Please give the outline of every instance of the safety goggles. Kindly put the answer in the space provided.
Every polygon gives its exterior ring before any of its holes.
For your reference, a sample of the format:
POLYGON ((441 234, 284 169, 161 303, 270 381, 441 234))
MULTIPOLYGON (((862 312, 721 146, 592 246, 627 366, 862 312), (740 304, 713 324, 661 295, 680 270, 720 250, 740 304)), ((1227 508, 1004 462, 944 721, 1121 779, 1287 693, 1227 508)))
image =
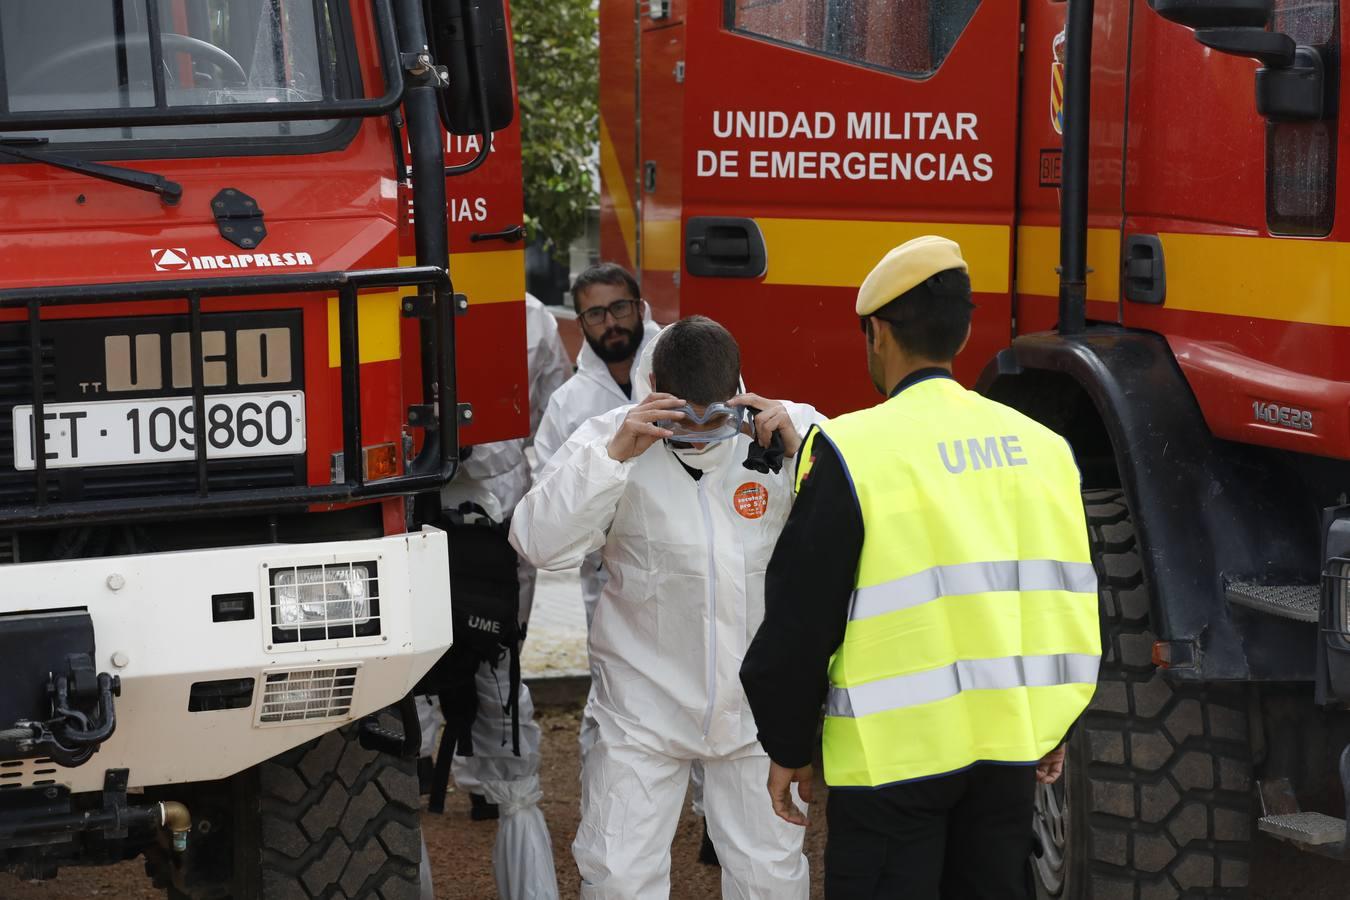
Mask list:
POLYGON ((683 413, 685 418, 659 421, 659 426, 674 433, 669 441, 692 444, 711 444, 731 439, 740 433, 745 414, 744 408, 731 406, 723 402, 708 405, 700 415, 690 404, 672 411, 683 413))

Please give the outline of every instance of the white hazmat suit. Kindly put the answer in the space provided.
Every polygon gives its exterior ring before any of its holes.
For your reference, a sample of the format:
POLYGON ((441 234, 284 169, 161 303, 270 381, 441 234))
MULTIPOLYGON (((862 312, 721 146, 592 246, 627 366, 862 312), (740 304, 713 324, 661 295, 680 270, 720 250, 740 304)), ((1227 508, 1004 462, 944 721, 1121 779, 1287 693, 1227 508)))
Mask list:
MULTIPOLYGON (((707 824, 721 863, 724 898, 807 898, 809 870, 801 850, 804 831, 777 818, 764 792, 769 764, 739 682, 740 662, 763 617, 764 572, 792 502, 791 465, 778 474, 762 475, 742 467, 751 440, 743 434, 684 461, 704 471, 696 482, 670 447, 659 441, 635 459, 620 463, 608 456, 607 445, 628 411, 621 408, 587 422, 566 443, 518 507, 510 531, 514 547, 540 569, 568 569, 598 550, 608 577, 589 632, 597 742, 583 760, 582 820, 572 849, 583 879, 582 897, 642 900, 669 896, 670 847, 689 780, 690 762, 703 760, 707 824)), ((802 432, 817 417, 811 407, 791 406, 795 426, 802 432)))
MULTIPOLYGON (((510 716, 505 710, 510 681, 504 664, 494 666, 481 664, 475 676, 479 710, 471 731, 474 756, 454 758, 452 770, 459 789, 481 795, 499 807, 499 823, 492 861, 499 895, 504 900, 554 900, 558 895, 551 843, 545 819, 537 804, 542 797, 540 782, 540 730, 535 722, 529 688, 522 682, 519 689, 520 757, 513 753, 510 716)), ((442 492, 442 508, 455 509, 466 503, 480 507, 492 521, 504 522, 532 483, 525 438, 475 446, 452 482, 442 492)), ((567 377, 567 362, 554 317, 540 301, 528 294, 525 303, 532 434, 537 427, 550 399, 567 377)), ((537 570, 522 558, 517 569, 520 586, 519 622, 528 623, 534 595, 537 570)), ((443 720, 428 704, 418 703, 423 715, 423 755, 431 755, 435 731, 443 720)))
MULTIPOLYGON (((535 460, 534 475, 536 481, 564 443, 586 420, 633 402, 615 381, 608 368, 587 342, 583 340, 575 375, 557 390, 549 401, 534 437, 535 460)), ((600 567, 600 560, 597 554, 580 563, 581 585, 588 626, 604 583, 604 574, 600 567)), ((643 301, 644 335, 634 357, 634 369, 661 329, 650 317, 650 306, 643 301)), ((633 392, 639 391, 636 376, 630 382, 633 392)))

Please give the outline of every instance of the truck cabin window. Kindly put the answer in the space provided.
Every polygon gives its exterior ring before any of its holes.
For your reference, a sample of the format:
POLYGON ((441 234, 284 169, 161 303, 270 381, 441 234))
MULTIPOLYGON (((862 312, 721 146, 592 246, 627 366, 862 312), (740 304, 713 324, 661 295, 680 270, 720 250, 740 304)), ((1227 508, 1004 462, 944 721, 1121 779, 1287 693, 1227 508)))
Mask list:
POLYGON ((725 26, 737 32, 918 79, 936 73, 978 7, 980 0, 725 0, 725 26))
MULTIPOLYGON (((1336 117, 1317 121, 1281 121, 1267 123, 1267 227, 1271 233, 1320 238, 1330 233, 1334 224, 1337 164, 1338 124, 1336 117)), ((1339 0, 1276 0, 1272 29, 1290 35, 1298 44, 1315 47, 1323 52, 1326 59, 1337 60, 1339 45, 1339 0)))
MULTIPOLYGON (((304 103, 322 100, 325 80, 340 98, 350 93, 338 63, 343 42, 335 39, 328 3, 311 0, 158 0, 160 57, 155 59, 149 31, 152 16, 146 0, 65 0, 61 2, 25 2, 0 2, 0 51, 3 55, 1 87, 11 112, 117 109, 155 106, 153 69, 161 69, 168 106, 221 106, 240 103, 304 103), (328 60, 329 72, 321 72, 321 59, 328 60), (327 53, 320 54, 319 39, 325 40, 327 53), (323 21, 316 21, 316 9, 321 10, 323 21)), ((323 134, 335 126, 331 120, 266 123, 186 125, 103 129, 64 129, 30 134, 66 144, 104 141, 254 138, 323 134)))

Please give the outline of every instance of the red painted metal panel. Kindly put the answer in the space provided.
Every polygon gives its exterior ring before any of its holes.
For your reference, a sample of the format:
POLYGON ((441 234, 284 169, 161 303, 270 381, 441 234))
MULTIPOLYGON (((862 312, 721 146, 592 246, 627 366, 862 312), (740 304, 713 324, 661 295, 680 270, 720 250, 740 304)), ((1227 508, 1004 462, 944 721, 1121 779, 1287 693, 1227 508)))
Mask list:
POLYGON ((664 27, 646 29, 642 35, 641 76, 641 164, 643 180, 640 196, 640 228, 641 286, 655 318, 661 322, 669 322, 679 317, 680 262, 681 258, 680 218, 683 183, 681 144, 683 120, 683 74, 676 71, 684 61, 684 26, 681 22, 664 27))
MULTIPOLYGON (((1124 323, 1166 335, 1215 435, 1239 441, 1342 458, 1350 457, 1350 396, 1346 395, 1347 301, 1341 288, 1345 263, 1337 245, 1350 239, 1346 178, 1336 178, 1336 220, 1328 236, 1317 238, 1272 235, 1267 225, 1267 177, 1275 161, 1267 156, 1267 124, 1255 111, 1252 86, 1256 63, 1206 50, 1189 31, 1150 14, 1141 3, 1136 14, 1130 81, 1131 91, 1125 234, 1209 235, 1216 239, 1166 260, 1170 275, 1167 300, 1161 307, 1123 301, 1124 323), (1286 242, 1304 261, 1282 274, 1263 267, 1233 281, 1250 264, 1251 238, 1268 238, 1261 249, 1276 252, 1286 242), (1311 430, 1264 420, 1256 403, 1313 413, 1311 430), (1243 280, 1259 285, 1266 302, 1254 308, 1229 292, 1243 280), (1319 271, 1307 278, 1309 264, 1319 271)), ((1331 140, 1344 144, 1350 125, 1342 112, 1331 140)), ((1350 77, 1341 66, 1339 91, 1344 95, 1350 77)))
MULTIPOLYGON (((996 251, 984 248, 980 266, 1009 267, 1015 191, 1019 21, 1017 3, 980 3, 941 66, 929 77, 905 77, 882 67, 925 68, 932 62, 927 47, 887 41, 873 28, 862 28, 855 63, 730 31, 723 26, 723 4, 692 5, 687 17, 684 147, 684 220, 705 215, 886 223, 927 223, 935 232, 955 223, 992 226, 1003 234, 996 251), (788 178, 774 172, 771 154, 813 154, 884 154, 883 173, 814 169, 788 178), (895 175, 891 153, 918 166, 909 177, 895 175), (768 113, 785 113, 789 133, 781 136, 767 120, 768 113), (941 113, 956 133, 948 139, 935 125, 941 113), (738 164, 734 175, 721 162, 733 154, 738 164), (738 114, 749 114, 745 129, 738 114)), ((852 309, 857 284, 880 252, 825 238, 811 240, 809 222, 790 245, 768 248, 771 275, 757 279, 698 278, 683 274, 680 314, 703 313, 725 322, 740 338, 747 382, 758 390, 811 402, 832 414, 874 403, 877 396, 866 376, 862 341, 852 309), (820 258, 822 274, 848 258, 851 281, 808 273, 784 284, 771 273, 785 254, 820 258)), ((1011 335, 1010 284, 1005 280, 975 297, 980 307, 975 340, 959 361, 958 372, 968 383, 1011 335)), ((794 3, 792 23, 815 22, 811 3, 794 3)), ((747 5, 742 25, 750 27, 774 10, 747 5)), ((808 33, 797 34, 759 22, 782 41, 811 40, 808 33)), ((914 27, 913 9, 902 14, 906 30, 914 27)))

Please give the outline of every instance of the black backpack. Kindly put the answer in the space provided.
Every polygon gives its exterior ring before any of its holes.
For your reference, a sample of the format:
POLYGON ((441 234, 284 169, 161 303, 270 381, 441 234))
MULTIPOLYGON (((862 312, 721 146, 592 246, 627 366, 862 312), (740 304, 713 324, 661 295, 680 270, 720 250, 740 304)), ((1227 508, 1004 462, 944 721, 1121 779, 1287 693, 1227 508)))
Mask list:
POLYGON ((448 533, 452 606, 453 645, 418 684, 414 693, 438 696, 446 721, 445 732, 439 745, 431 787, 431 809, 443 808, 452 755, 473 756, 471 729, 478 713, 475 673, 483 663, 508 666, 509 687, 503 711, 510 713, 513 751, 519 756, 519 725, 520 645, 525 634, 519 623, 518 556, 507 540, 508 525, 492 522, 478 506, 445 511, 438 525, 448 533))

